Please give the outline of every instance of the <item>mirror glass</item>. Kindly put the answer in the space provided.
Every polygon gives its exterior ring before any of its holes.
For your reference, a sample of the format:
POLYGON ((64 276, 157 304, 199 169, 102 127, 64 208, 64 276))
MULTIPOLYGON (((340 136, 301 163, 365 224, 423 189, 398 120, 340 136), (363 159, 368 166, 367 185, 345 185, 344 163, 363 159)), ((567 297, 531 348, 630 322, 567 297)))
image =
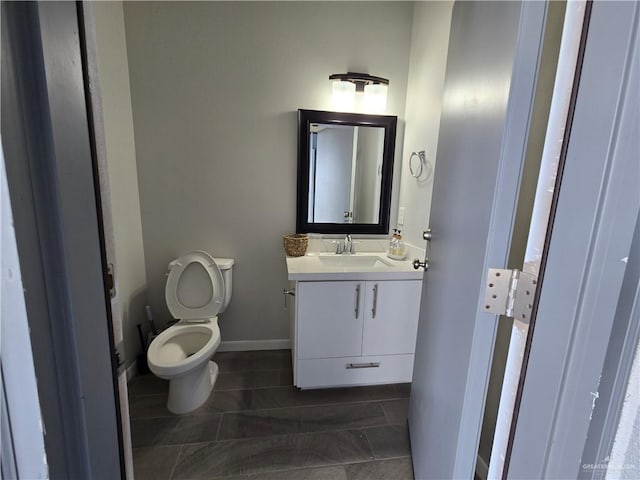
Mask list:
POLYGON ((389 116, 299 110, 299 152, 297 229, 299 233, 315 232, 320 233, 379 233, 384 234, 388 232, 393 154, 397 117, 389 116))
POLYGON ((308 218, 309 223, 377 223, 379 219, 379 208, 384 140, 384 127, 379 127, 321 124, 310 124, 310 147, 309 158, 310 164, 308 218))

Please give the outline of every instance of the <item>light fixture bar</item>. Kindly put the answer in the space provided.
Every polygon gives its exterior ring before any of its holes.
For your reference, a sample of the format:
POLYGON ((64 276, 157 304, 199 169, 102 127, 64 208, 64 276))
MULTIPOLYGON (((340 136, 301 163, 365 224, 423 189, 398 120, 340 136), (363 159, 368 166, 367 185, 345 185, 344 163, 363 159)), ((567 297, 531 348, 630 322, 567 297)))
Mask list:
POLYGON ((355 83, 357 92, 363 92, 366 85, 376 84, 389 85, 389 80, 385 78, 362 73, 350 72, 339 74, 333 74, 329 76, 329 80, 334 80, 355 83))

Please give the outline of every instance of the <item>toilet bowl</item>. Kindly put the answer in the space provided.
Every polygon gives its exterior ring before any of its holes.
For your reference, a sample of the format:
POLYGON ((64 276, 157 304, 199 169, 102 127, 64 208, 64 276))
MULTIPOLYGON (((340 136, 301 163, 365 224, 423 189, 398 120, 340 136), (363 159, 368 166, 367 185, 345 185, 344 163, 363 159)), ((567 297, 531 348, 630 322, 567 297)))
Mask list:
POLYGON ((208 398, 217 378, 218 366, 210 360, 220 343, 220 334, 217 315, 225 310, 231 298, 231 273, 234 260, 215 258, 205 252, 193 250, 170 263, 165 293, 168 308, 174 318, 180 321, 156 337, 148 348, 147 357, 150 370, 156 376, 170 381, 167 407, 172 413, 179 414, 187 413, 201 406, 208 398))

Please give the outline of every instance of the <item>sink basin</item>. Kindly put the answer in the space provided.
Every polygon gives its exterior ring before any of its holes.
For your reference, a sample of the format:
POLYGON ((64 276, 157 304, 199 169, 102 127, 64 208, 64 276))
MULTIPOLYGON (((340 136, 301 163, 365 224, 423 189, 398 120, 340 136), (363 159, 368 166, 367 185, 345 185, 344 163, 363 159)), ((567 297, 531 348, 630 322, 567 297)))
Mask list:
POLYGON ((357 268, 368 268, 393 269, 394 265, 388 262, 379 256, 371 255, 370 256, 364 255, 334 255, 330 256, 319 256, 320 263, 326 266, 336 267, 357 268))
POLYGON ((424 272, 414 269, 410 261, 401 261, 390 259, 386 256, 386 252, 372 251, 365 251, 349 255, 341 255, 330 252, 317 252, 311 251, 300 257, 286 257, 288 280, 303 281, 365 280, 422 280, 424 272))

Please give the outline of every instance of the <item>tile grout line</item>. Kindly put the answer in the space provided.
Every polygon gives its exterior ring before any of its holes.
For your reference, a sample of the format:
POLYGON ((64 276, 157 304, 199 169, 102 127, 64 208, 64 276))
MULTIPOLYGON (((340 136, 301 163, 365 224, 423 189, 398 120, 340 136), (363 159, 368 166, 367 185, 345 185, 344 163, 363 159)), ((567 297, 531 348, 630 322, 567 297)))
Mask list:
POLYGON ((139 445, 134 448, 149 448, 160 447, 183 446, 203 445, 216 443, 235 442, 270 439, 291 436, 296 436, 320 434, 333 433, 338 433, 358 430, 363 431, 367 429, 380 427, 385 425, 376 425, 378 426, 364 427, 356 427, 331 430, 304 431, 300 432, 276 433, 278 434, 247 437, 226 438, 211 440, 206 440, 178 443, 164 443, 160 444, 156 443, 147 445, 139 445))
POLYGON ((259 408, 248 410, 234 411, 234 413, 238 412, 247 411, 260 411, 280 409, 291 408, 319 407, 341 406, 356 405, 368 403, 372 403, 376 404, 392 400, 400 400, 393 398, 395 399, 371 400, 360 400, 343 402, 323 403, 304 405, 289 405, 263 408, 259 408))
MULTIPOLYGON (((246 442, 256 440, 260 440, 293 436, 315 435, 322 434, 360 431, 366 435, 366 430, 391 426, 389 425, 374 425, 363 427, 351 427, 325 430, 307 431, 280 433, 268 435, 264 435, 249 437, 241 437, 224 439, 206 440, 178 443, 141 445, 134 448, 151 448, 155 447, 180 446, 207 445, 205 444, 232 442, 246 442)), ((374 456, 375 460, 383 460, 395 458, 405 458, 401 457, 378 458, 374 456)), ((372 453, 374 453, 370 443, 367 435, 366 439, 372 453)))
POLYGON ((412 458, 411 452, 407 455, 393 456, 381 458, 375 458, 375 461, 384 461, 397 460, 407 458, 412 458))
MULTIPOLYGON (((370 463, 381 463, 409 458, 411 458, 406 456, 404 457, 397 457, 381 459, 367 459, 352 461, 348 461, 341 463, 331 463, 296 467, 270 470, 266 471, 247 474, 231 474, 213 478, 218 480, 254 477, 265 474, 276 474, 302 471, 307 470, 312 470, 330 468, 341 467, 347 475, 346 467, 354 465, 360 465, 370 463)), ((393 479, 397 480, 401 479, 393 479)))
MULTIPOLYGON (((262 472, 244 475, 235 473, 214 478, 222 480, 226 478, 240 478, 258 475, 266 473, 271 474, 285 473, 308 470, 341 467, 347 475, 347 467, 360 464, 389 462, 397 460, 411 459, 411 455, 404 456, 398 456, 378 459, 374 455, 372 458, 359 460, 351 460, 343 462, 332 463, 312 465, 298 466, 291 468, 278 468, 262 472)), ((184 446, 192 445, 194 444, 181 444, 179 452, 173 467, 170 473, 169 480, 173 480, 177 466, 182 455, 184 446)), ((207 442, 199 442, 203 443, 207 442)))
MULTIPOLYGON (((316 434, 359 430, 364 432, 365 430, 384 427, 392 427, 400 425, 389 424, 385 416, 386 423, 374 424, 370 425, 354 426, 338 427, 315 430, 303 430, 295 432, 290 432, 276 433, 265 435, 258 435, 242 437, 220 438, 220 434, 222 430, 223 413, 210 415, 211 416, 216 416, 220 415, 220 421, 216 431, 216 437, 212 440, 208 440, 188 442, 183 442, 179 444, 165 443, 160 444, 140 445, 135 448, 143 448, 157 446, 187 445, 213 443, 215 442, 238 441, 260 439, 279 437, 290 435, 295 435, 316 434)), ((302 426, 301 410, 305 407, 293 407, 292 409, 300 410, 298 420, 302 426)), ((209 415, 202 415, 198 417, 204 417, 209 415)), ((147 418, 152 421, 155 418, 147 418)), ((168 418, 166 417, 156 417, 159 418, 168 418)), ((228 413, 235 413, 233 412, 225 412, 228 413)))
POLYGON ((378 458, 376 456, 370 440, 365 429, 363 432, 364 435, 368 445, 371 452, 372 457, 374 460, 378 460, 378 458))
POLYGON ((223 413, 220 415, 220 419, 216 434, 215 439, 216 442, 219 441, 219 436, 222 428, 222 424, 224 417, 225 413, 223 413))
MULTIPOLYGON (((392 423, 389 419, 383 403, 391 401, 403 400, 407 397, 396 398, 369 400, 359 400, 342 402, 318 403, 314 403, 306 405, 291 405, 257 408, 250 408, 235 410, 230 410, 214 411, 206 413, 196 414, 175 415, 168 412, 165 414, 159 414, 148 416, 130 416, 131 420, 162 418, 178 418, 191 416, 198 417, 217 414, 234 414, 259 412, 263 412, 273 410, 283 410, 295 408, 313 408, 339 406, 353 406, 367 404, 379 405, 389 425, 401 425, 398 423, 392 423)), ((236 391, 246 391, 252 393, 251 403, 253 403, 253 397, 254 389, 248 389, 236 391)), ((152 396, 165 397, 162 394, 152 396)), ((144 395, 147 397, 152 395, 144 395)))
POLYGON ((184 445, 180 445, 180 448, 177 456, 169 476, 169 480, 172 480, 175 472, 175 470, 179 462, 180 458, 182 454, 184 445))
POLYGON ((380 402, 380 407, 387 422, 387 425, 392 425, 390 421, 385 408, 383 404, 382 403, 384 402, 380 402))
MULTIPOLYGON (((306 470, 311 470, 329 468, 340 467, 344 469, 346 476, 346 469, 343 468, 349 464, 334 463, 336 464, 326 464, 314 466, 307 466, 297 467, 289 469, 282 469, 271 470, 264 472, 249 474, 245 477, 247 478, 251 477, 258 478, 264 473, 271 474, 277 474, 294 472, 298 472, 306 470)), ((219 477, 214 480, 222 480, 230 478, 234 479, 239 478, 245 478, 244 474, 239 476, 236 475, 230 475, 232 476, 219 477)), ((358 463, 364 463, 362 462, 355 462, 358 463)))

